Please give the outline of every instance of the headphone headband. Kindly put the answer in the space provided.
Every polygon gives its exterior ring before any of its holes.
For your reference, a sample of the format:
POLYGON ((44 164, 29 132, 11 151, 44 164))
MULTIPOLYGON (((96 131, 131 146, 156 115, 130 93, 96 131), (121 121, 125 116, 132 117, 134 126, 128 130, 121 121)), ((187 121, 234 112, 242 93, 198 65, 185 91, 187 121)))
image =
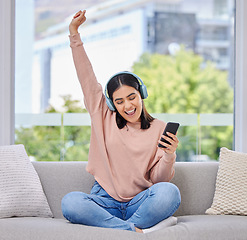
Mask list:
POLYGON ((122 71, 115 74, 109 79, 105 87, 105 92, 106 102, 111 111, 116 111, 115 105, 114 104, 110 98, 108 92, 107 87, 109 82, 115 77, 122 74, 127 74, 131 75, 136 78, 140 87, 140 92, 142 99, 144 99, 148 97, 147 89, 145 85, 141 79, 140 77, 139 77, 135 74, 131 72, 126 71, 122 71))

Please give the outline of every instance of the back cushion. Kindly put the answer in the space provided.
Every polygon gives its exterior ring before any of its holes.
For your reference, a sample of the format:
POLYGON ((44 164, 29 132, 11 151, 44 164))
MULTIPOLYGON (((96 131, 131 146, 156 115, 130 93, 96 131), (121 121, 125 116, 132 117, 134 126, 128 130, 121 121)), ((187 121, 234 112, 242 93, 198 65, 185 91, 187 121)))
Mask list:
POLYGON ((91 189, 94 182, 94 178, 86 171, 86 166, 87 162, 32 162, 39 176, 45 193, 52 212, 55 218, 63 218, 61 207, 61 201, 63 197, 68 193, 74 191, 80 191, 84 192, 89 193, 91 189))
POLYGON ((210 207, 212 203, 214 195, 215 188, 216 176, 218 168, 218 162, 177 162, 175 165, 175 175, 171 182, 177 185, 180 190, 181 194, 181 204, 179 208, 175 214, 176 216, 205 214, 206 209, 210 207))
MULTIPOLYGON (((181 204, 174 216, 192 215, 205 214, 205 212, 211 205, 213 200, 215 188, 216 176, 218 168, 218 162, 177 162, 175 165, 175 175, 171 182, 177 185, 180 190, 182 199, 181 204)), ((95 179, 86 170, 87 162, 32 162, 39 176, 45 193, 51 209, 55 218, 63 218, 61 210, 61 201, 64 195, 72 191, 81 191, 89 194, 95 179)))

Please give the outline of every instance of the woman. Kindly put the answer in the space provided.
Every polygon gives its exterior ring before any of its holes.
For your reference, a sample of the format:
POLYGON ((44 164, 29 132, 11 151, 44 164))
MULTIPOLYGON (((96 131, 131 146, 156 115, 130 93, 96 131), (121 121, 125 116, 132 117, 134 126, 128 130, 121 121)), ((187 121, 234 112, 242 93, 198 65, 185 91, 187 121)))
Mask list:
POLYGON ((109 228, 116 228, 139 232, 149 228, 168 218, 178 209, 181 200, 178 188, 169 182, 174 175, 175 152, 179 141, 175 135, 169 134, 171 138, 161 136, 166 124, 159 120, 153 118, 147 113, 143 101, 147 96, 145 86, 139 77, 130 72, 122 72, 113 76, 108 83, 104 96, 101 85, 97 81, 90 62, 86 54, 78 32, 79 26, 86 21, 85 10, 77 13, 71 22, 69 27, 72 52, 77 73, 84 95, 85 105, 91 117, 91 139, 87 171, 95 177, 95 183, 90 194, 79 192, 73 192, 66 195, 62 201, 62 210, 66 219, 73 223, 109 228), (170 145, 158 140, 162 137, 168 141, 170 145), (158 143, 167 148, 159 148, 158 143))

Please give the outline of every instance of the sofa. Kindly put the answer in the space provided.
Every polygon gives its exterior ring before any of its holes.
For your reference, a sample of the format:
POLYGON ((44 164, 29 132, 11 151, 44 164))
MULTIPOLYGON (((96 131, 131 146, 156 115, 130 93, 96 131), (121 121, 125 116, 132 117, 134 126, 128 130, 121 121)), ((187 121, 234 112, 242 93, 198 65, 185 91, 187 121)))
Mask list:
POLYGON ((209 240, 225 239, 247 239, 247 217, 236 215, 206 215, 205 211, 211 206, 214 196, 217 171, 219 166, 217 162, 177 162, 175 165, 175 175, 172 182, 177 185, 181 192, 182 201, 180 206, 175 215, 178 219, 177 225, 168 227, 149 233, 145 234, 122 230, 110 229, 86 226, 69 223, 63 216, 61 210, 61 200, 66 193, 73 191, 81 191, 89 193, 94 181, 93 177, 85 170, 87 162, 31 162, 37 172, 54 218, 30 217, 20 217, 4 218, 0 219, 0 240, 45 240, 97 240, 146 239, 154 240, 192 239, 209 240))

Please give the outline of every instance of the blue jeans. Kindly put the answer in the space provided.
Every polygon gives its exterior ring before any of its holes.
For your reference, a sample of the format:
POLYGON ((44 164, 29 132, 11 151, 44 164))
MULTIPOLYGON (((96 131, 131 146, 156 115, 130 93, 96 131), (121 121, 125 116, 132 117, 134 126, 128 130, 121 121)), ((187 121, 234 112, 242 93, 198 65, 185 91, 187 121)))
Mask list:
POLYGON ((181 199, 179 189, 174 184, 166 182, 160 182, 141 192, 128 202, 120 202, 111 197, 96 181, 91 191, 91 194, 87 194, 82 192, 73 192, 66 194, 62 200, 62 211, 65 218, 72 223, 107 228, 114 228, 135 231, 135 227, 142 229, 148 228, 173 215, 180 205, 181 199))

